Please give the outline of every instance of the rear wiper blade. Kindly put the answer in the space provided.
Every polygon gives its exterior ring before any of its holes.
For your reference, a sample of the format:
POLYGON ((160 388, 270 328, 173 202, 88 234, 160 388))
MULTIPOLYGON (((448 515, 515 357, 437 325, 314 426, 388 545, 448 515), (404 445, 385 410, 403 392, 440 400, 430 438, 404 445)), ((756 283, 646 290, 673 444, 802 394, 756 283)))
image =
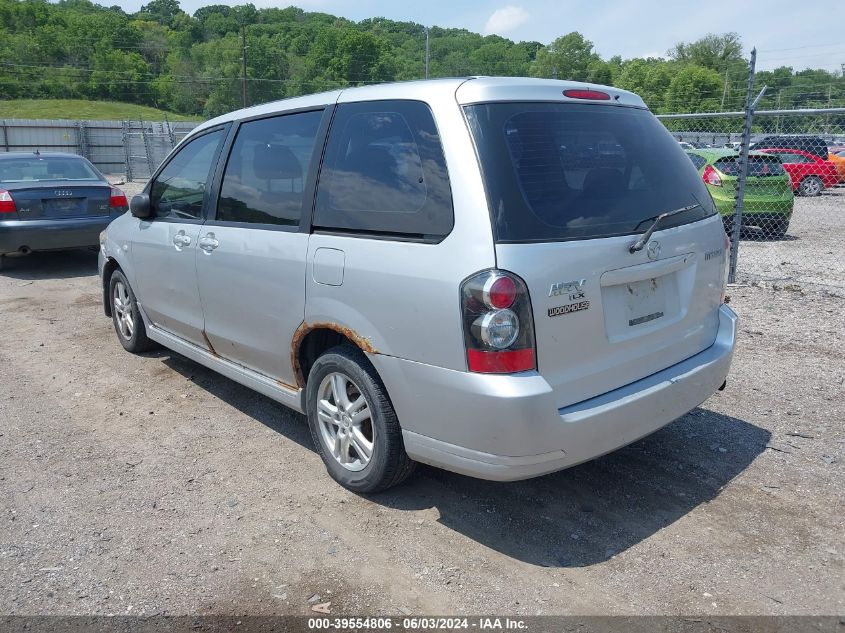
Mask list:
POLYGON ((634 253, 642 250, 649 240, 654 231, 656 230, 661 221, 668 217, 670 217, 702 206, 698 203, 683 207, 670 211, 658 215, 648 229, 637 241, 630 245, 629 250, 630 253, 634 253))

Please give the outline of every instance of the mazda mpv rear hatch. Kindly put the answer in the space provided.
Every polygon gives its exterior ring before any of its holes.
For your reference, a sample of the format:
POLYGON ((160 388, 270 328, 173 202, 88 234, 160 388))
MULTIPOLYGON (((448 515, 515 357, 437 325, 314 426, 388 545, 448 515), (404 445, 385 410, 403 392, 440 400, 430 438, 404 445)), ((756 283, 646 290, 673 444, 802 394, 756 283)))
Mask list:
POLYGON ((711 198, 691 162, 659 121, 644 107, 619 105, 619 99, 581 92, 600 101, 564 100, 557 90, 556 101, 502 101, 464 104, 464 110, 478 150, 490 208, 496 246, 497 268, 518 274, 528 286, 533 312, 538 372, 552 385, 560 408, 611 391, 671 366, 713 345, 716 337, 724 271, 725 235, 711 198), (635 253, 629 248, 650 228, 660 214, 686 208, 659 221, 651 238, 635 253))

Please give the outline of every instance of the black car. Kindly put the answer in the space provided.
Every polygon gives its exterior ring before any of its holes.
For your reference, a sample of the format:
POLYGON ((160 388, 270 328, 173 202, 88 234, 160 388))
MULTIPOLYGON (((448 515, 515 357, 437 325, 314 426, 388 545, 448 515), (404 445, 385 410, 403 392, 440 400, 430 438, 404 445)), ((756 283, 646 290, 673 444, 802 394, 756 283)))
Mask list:
POLYGON ((85 158, 71 153, 0 153, 0 268, 7 254, 27 254, 33 251, 71 249, 98 245, 100 233, 113 218, 125 212, 128 206, 125 194, 113 185, 85 158))
POLYGON ((829 152, 827 142, 822 138, 810 136, 768 136, 751 144, 751 149, 759 148, 784 149, 794 149, 807 152, 826 160, 829 152))

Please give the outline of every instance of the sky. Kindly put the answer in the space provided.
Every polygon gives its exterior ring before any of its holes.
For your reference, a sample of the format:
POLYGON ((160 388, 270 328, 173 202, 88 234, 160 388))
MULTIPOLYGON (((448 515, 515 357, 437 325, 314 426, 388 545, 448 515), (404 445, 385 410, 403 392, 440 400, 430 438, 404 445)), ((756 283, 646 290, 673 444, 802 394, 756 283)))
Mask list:
MULTIPOLYGON (((668 49, 678 42, 695 40, 707 33, 739 32, 747 53, 755 45, 758 51, 758 70, 767 70, 786 65, 798 70, 807 67, 840 70, 845 62, 845 3, 840 0, 811 0, 807 2, 792 0, 766 0, 760 3, 737 0, 677 0, 671 2, 652 0, 596 0, 576 2, 558 0, 353 0, 251 0, 259 8, 296 5, 307 11, 319 11, 358 20, 375 16, 445 27, 464 28, 484 34, 494 33, 515 40, 533 40, 546 44, 570 31, 578 31, 594 43, 596 50, 605 59, 617 54, 623 57, 665 56, 668 49)), ((180 0, 182 8, 189 13, 206 4, 242 4, 245 0, 180 0)), ((138 11, 143 0, 117 0, 126 11, 138 11)), ((99 0, 103 4, 112 4, 113 0, 99 0)))

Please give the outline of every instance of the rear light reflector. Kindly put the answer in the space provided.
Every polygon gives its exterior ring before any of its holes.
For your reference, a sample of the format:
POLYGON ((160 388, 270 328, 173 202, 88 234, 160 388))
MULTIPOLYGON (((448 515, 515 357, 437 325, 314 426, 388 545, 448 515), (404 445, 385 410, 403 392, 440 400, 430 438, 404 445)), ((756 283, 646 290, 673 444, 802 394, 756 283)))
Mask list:
POLYGON ((702 176, 703 181, 707 184, 715 186, 722 186, 722 181, 720 176, 718 172, 711 165, 707 165, 704 170, 702 176))
POLYGON ((610 94, 601 91, 585 89, 569 89, 563 91, 563 95, 570 98, 593 100, 610 100, 610 94))
POLYGON ((466 279, 461 286, 461 309, 468 368, 470 372, 506 374, 536 369, 536 355, 530 299, 524 282, 518 277, 510 273, 498 270, 485 270, 466 279))
POLYGON ((110 193, 109 208, 128 207, 128 202, 125 193, 120 189, 116 187, 111 187, 110 193))
POLYGON ((15 203, 10 193, 4 189, 0 189, 0 213, 14 213, 17 211, 15 203))
POLYGON ((503 351, 488 351, 471 349, 467 351, 467 356, 469 371, 479 373, 513 373, 523 371, 533 370, 536 364, 533 349, 526 349, 503 351))

